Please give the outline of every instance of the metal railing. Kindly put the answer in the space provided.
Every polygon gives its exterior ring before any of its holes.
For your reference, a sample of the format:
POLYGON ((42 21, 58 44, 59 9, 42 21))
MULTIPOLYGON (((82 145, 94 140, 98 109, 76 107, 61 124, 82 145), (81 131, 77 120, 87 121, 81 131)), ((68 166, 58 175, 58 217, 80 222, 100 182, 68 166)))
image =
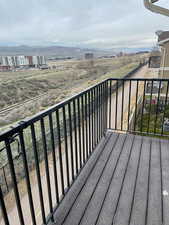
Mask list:
MULTIPOLYGON (((18 222, 15 224, 47 224, 49 221, 54 222, 54 214, 57 208, 71 186, 76 179, 92 153, 108 129, 115 131, 136 133, 134 134, 169 137, 169 123, 167 119, 169 116, 169 101, 168 96, 169 80, 165 79, 126 79, 108 79, 92 87, 69 99, 50 108, 27 120, 21 122, 10 130, 6 131, 0 135, 0 145, 4 152, 3 159, 0 163, 8 163, 5 182, 13 193, 13 201, 16 207, 18 222), (25 192, 28 199, 25 204, 22 199, 20 184, 24 181, 26 189, 25 192), (37 215, 36 207, 40 210, 37 215), (28 219, 28 205, 30 210, 28 219)), ((12 214, 8 213, 8 194, 5 195, 5 190, 1 180, 0 193, 0 203, 1 207, 0 224, 12 224, 12 214)))
MULTIPOLYGON (((7 157, 5 153, 6 148, 0 146, 0 183, 3 190, 3 194, 4 192, 5 194, 10 191, 11 187, 11 180, 9 180, 9 178, 8 174, 10 173, 9 168, 7 157)), ((14 164, 17 163, 21 163, 22 165, 22 160, 20 148, 19 140, 13 136, 12 140, 13 144, 13 148, 12 146, 13 152, 13 158, 14 164)), ((146 62, 142 63, 141 63, 135 68, 125 75, 125 78, 129 78, 130 77, 137 72, 140 68, 146 64, 146 62)), ((24 172, 23 168, 20 168, 19 171, 16 172, 20 174, 18 179, 22 179, 24 176, 24 172)), ((31 147, 30 142, 30 137, 27 137, 26 146, 30 146, 30 151, 28 152, 31 152, 32 145, 31 147)), ((39 145, 42 145, 41 138, 42 137, 38 137, 37 143, 38 141, 39 145)), ((27 162, 31 165, 28 166, 30 167, 34 164, 33 163, 31 159, 27 162)), ((42 154, 40 154, 40 161, 44 159, 42 154)), ((50 131, 48 131, 46 136, 50 136, 50 131)), ((30 158, 32 157, 29 153, 28 157, 30 158)), ((54 129, 56 129, 55 127, 54 129)))
MULTIPOLYGON (((6 154, 6 160, 9 166, 6 182, 14 192, 14 200, 17 207, 18 220, 17 224, 43 224, 47 224, 49 221, 54 222, 54 213, 59 204, 83 167, 104 134, 106 130, 107 118, 106 114, 107 110, 108 92, 108 79, 61 103, 54 106, 30 119, 21 122, 16 126, 0 135, 0 143, 6 154), (28 211, 22 201, 20 194, 20 186, 19 182, 21 179, 25 181, 26 191, 30 210, 30 214, 29 218, 25 219, 25 210, 28 211), (31 171, 35 171, 36 175, 38 190, 38 197, 33 193, 32 188, 31 171), (37 212, 36 214, 37 200, 39 204, 41 218, 37 220, 37 212), (46 181, 46 188, 42 183, 43 176, 41 171, 44 170, 46 181), (19 152, 20 156, 16 158, 18 151, 18 142, 20 148, 19 152)), ((1 184, 0 191, 0 202, 2 214, 5 224, 10 224, 10 214, 8 215, 2 188, 1 184)), ((5 157, 4 155, 3 162, 5 157)))
POLYGON ((169 137, 169 96, 168 98, 169 80, 167 79, 136 79, 110 79, 108 87, 109 89, 109 98, 108 105, 109 111, 108 122, 109 120, 108 128, 113 130, 120 131, 129 132, 137 134, 164 137, 169 137))

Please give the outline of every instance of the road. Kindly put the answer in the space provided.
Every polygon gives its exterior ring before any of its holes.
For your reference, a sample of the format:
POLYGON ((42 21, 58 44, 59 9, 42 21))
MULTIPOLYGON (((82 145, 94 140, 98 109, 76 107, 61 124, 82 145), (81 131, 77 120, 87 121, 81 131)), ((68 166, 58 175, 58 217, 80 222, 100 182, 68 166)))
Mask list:
MULTIPOLYGON (((35 212, 36 214, 37 224, 42 224, 42 220, 40 207, 40 203, 37 182, 35 170, 30 173, 30 178, 31 182, 32 192, 34 203, 35 212)), ((31 225, 32 223, 30 214, 28 197, 26 193, 26 189, 25 180, 22 180, 19 184, 18 186, 21 194, 21 203, 23 211, 24 218, 26 222, 26 224, 31 225)), ((18 218, 17 209, 15 204, 13 191, 10 192, 10 193, 6 195, 5 199, 6 205, 7 203, 8 213, 9 219, 12 225, 19 225, 20 223, 18 218)), ((45 210, 47 216, 49 212, 48 196, 47 193, 47 185, 45 171, 45 166, 43 161, 41 164, 40 162, 41 179, 43 190, 43 196, 45 204, 45 210)), ((55 206, 56 202, 55 189, 53 169, 53 163, 52 156, 50 153, 49 157, 50 179, 51 183, 52 197, 53 203, 55 206)), ((120 88, 118 92, 118 105, 117 109, 118 113, 117 118, 117 126, 119 129, 121 124, 120 122, 121 118, 122 92, 122 88, 120 88)), ((125 113, 127 111, 128 107, 128 102, 129 96, 128 85, 127 83, 124 87, 125 104, 123 108, 124 110, 124 121, 126 121, 126 117, 127 117, 125 113)), ((137 72, 133 77, 135 78, 144 77, 147 75, 147 66, 145 66, 137 72)), ((115 94, 113 94, 112 97, 112 121, 111 126, 114 127, 115 123, 115 108, 113 104, 115 104, 116 98, 115 94)), ((132 102, 136 95, 136 83, 132 82, 132 89, 131 96, 132 102)), ((57 163, 58 178, 59 184, 59 192, 61 196, 61 186, 59 168, 59 163, 57 163)), ((4 223, 1 216, 0 225, 4 225, 4 223)), ((65 162, 65 154, 63 150, 63 162, 65 162)), ((66 169, 64 165, 64 172, 66 175, 66 169)), ((66 184, 66 179, 64 179, 64 180, 66 184)), ((132 104, 131 102, 131 106, 132 108, 132 104)), ((56 151, 57 153, 57 148, 56 151)))

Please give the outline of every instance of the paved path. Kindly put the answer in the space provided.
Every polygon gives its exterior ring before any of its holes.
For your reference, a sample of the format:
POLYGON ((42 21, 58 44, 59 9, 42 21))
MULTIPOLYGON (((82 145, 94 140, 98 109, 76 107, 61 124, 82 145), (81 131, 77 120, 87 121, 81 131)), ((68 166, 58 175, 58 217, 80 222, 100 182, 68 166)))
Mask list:
MULTIPOLYGON (((128 118, 128 114, 129 96, 129 82, 125 82, 124 89, 124 93, 123 112, 123 129, 127 129, 128 118)), ((118 94, 117 115, 117 129, 121 129, 121 125, 122 107, 122 88, 121 86, 118 90, 118 94)), ((116 109, 116 94, 115 92, 112 96, 111 103, 112 101, 111 114, 111 128, 115 128, 116 109)), ((131 111, 132 109, 135 105, 136 100, 136 96, 137 82, 135 81, 134 80, 131 84, 131 90, 130 103, 130 107, 131 111)), ((145 66, 139 70, 132 78, 142 78, 146 77, 147 79, 147 73, 148 69, 147 66, 145 66)), ((139 82, 138 91, 138 97, 142 95, 143 93, 143 87, 144 83, 143 82, 139 82)))

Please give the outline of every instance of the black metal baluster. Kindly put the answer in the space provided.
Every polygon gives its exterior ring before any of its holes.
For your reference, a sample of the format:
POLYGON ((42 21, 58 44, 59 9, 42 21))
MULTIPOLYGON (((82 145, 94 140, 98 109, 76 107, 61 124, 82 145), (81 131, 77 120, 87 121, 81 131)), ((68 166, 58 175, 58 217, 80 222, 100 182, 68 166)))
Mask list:
POLYGON ((35 211, 33 201, 31 187, 29 173, 27 158, 26 154, 25 145, 23 133, 23 131, 21 131, 20 133, 19 131, 19 136, 21 148, 23 163, 24 167, 26 182, 27 189, 29 202, 31 215, 32 219, 32 221, 33 225, 36 225, 35 211))
POLYGON ((138 90, 139 82, 137 79, 136 83, 137 81, 136 90, 136 94, 135 107, 135 112, 134 125, 134 132, 136 130, 137 116, 137 111, 138 97, 138 90))
POLYGON ((150 100, 149 111, 148 120, 147 133, 149 132, 150 121, 151 111, 151 107, 152 97, 153 87, 154 85, 152 80, 151 85, 151 91, 150 100))
POLYGON ((94 99, 94 89, 91 90, 92 106, 92 150, 93 150, 95 145, 94 142, 94 102, 95 104, 94 99))
POLYGON ((102 123, 103 119, 103 98, 102 85, 100 85, 100 138, 102 138, 103 132, 103 121, 102 123))
POLYGON ((106 102, 105 100, 106 108, 105 106, 106 112, 105 111, 106 116, 105 114, 106 118, 105 121, 106 119, 106 130, 108 127, 108 82, 107 80, 105 84, 106 88, 106 102))
POLYGON ((112 115, 111 116, 112 112, 112 95, 111 97, 112 93, 112 80, 110 80, 109 93, 109 129, 111 129, 111 117, 112 115))
POLYGON ((54 136, 53 127, 53 123, 52 114, 49 114, 49 119, 50 133, 51 139, 52 151, 53 165, 54 181, 55 185, 56 201, 57 205, 59 202, 59 196, 58 187, 58 183, 57 168, 57 164, 55 152, 55 147, 54 136))
POLYGON ((96 88, 94 88, 94 148, 96 146, 97 140, 97 105, 96 92, 96 88))
POLYGON ((96 134, 97 138, 96 139, 96 144, 98 144, 99 138, 99 98, 98 100, 99 96, 98 91, 98 85, 96 88, 96 97, 97 95, 96 100, 96 122, 97 126, 95 127, 97 127, 96 134))
POLYGON ((161 133, 163 136, 164 131, 163 124, 164 126, 165 113, 168 99, 169 83, 169 81, 167 81, 167 87, 165 99, 164 111, 163 115, 162 124, 162 129, 161 133))
POLYGON ((44 122, 44 118, 43 117, 40 121, 41 127, 42 141, 44 154, 45 166, 46 173, 47 187, 49 202, 50 216, 52 221, 54 221, 53 212, 53 206, 52 197, 51 190, 50 175, 49 170, 48 155, 47 150, 46 135, 44 122))
POLYGON ((86 159, 85 158, 85 136, 84 121, 84 107, 83 94, 81 97, 81 103, 82 117, 82 139, 83 153, 83 164, 84 164, 86 159))
POLYGON ((104 133, 105 127, 105 86, 103 83, 102 88, 102 96, 103 100, 102 109, 103 112, 101 113, 103 114, 102 117, 102 129, 104 133))
POLYGON ((123 130, 123 118, 124 104, 124 82, 125 82, 123 79, 122 84, 122 98, 121 102, 122 100, 121 111, 121 130, 123 130))
POLYGON ((104 98, 103 85, 100 85, 101 91, 101 137, 103 135, 104 129, 103 118, 104 120, 104 109, 103 105, 104 103, 104 98))
POLYGON ((87 108, 88 108, 87 105, 88 105, 87 100, 87 93, 85 93, 85 125, 86 139, 86 156, 88 160, 88 157, 89 154, 88 149, 89 151, 88 147, 88 121, 87 108))
POLYGON ((66 167, 67 179, 67 185, 69 188, 70 184, 70 180, 69 169, 69 163, 68 154, 68 150, 67 135, 67 130, 66 117, 65 106, 63 106, 63 120, 64 132, 64 136, 65 150, 66 167))
POLYGON ((78 173, 78 158, 77 143, 77 135, 76 120, 76 103, 74 99, 73 102, 73 109, 74 119, 73 117, 74 121, 74 133, 75 147, 75 153, 76 167, 76 176, 78 173))
POLYGON ((92 150, 92 148, 91 143, 92 145, 91 138, 91 103, 92 105, 90 90, 88 93, 88 104, 89 108, 88 106, 89 114, 89 154, 91 154, 92 150))
POLYGON ((38 184, 39 194, 40 204, 41 208, 41 212, 42 216, 43 224, 46 224, 46 219, 44 205, 43 195, 42 188, 41 178, 39 164, 38 153, 36 141, 35 128, 33 123, 31 126, 31 132, 32 140, 33 150, 35 161, 36 172, 38 184))
POLYGON ((79 96, 77 100, 78 108, 78 131, 79 145, 79 154, 80 168, 82 167, 82 153, 81 138, 81 121, 80 117, 81 119, 80 108, 80 101, 79 96))
POLYGON ((102 121, 102 109, 103 111, 102 106, 102 86, 100 83, 99 88, 100 95, 99 93, 100 98, 99 102, 101 103, 99 103, 100 107, 100 118, 99 116, 100 124, 100 139, 102 136, 103 131, 102 133, 103 126, 102 121))
POLYGON ((101 137, 101 122, 102 124, 101 117, 101 85, 99 85, 98 88, 98 94, 99 98, 98 96, 99 106, 99 141, 101 137))
POLYGON ((140 130, 142 133, 143 129, 143 115, 144 111, 145 99, 145 93, 146 85, 146 81, 144 81, 144 85, 143 96, 142 108, 141 113, 141 126, 140 130))
POLYGON ((5 221, 5 225, 10 225, 9 222, 8 216, 7 213, 5 204, 3 195, 2 190, 0 185, 0 205, 3 217, 4 223, 5 221))
POLYGON ((131 108, 130 110, 131 98, 131 79, 129 82, 129 94, 128 107, 128 122, 127 129, 129 132, 130 126, 130 112, 131 108))
POLYGON ((72 180, 74 180, 74 159, 73 144, 72 129, 72 123, 71 108, 71 104, 69 101, 68 106, 68 110, 69 118, 69 122, 70 136, 70 145, 71 159, 71 166, 72 180))
POLYGON ((156 133, 157 120, 159 107, 160 94, 161 90, 161 81, 159 81, 159 85, 158 94, 157 102, 156 113, 155 122, 154 129, 154 133, 156 133))
POLYGON ((104 96, 103 100, 104 98, 103 109, 103 116, 104 114, 103 121, 103 132, 105 132, 106 128, 106 86, 104 82, 103 84, 103 90, 104 96))
POLYGON ((100 120, 100 86, 97 86, 97 90, 98 102, 98 143, 100 139, 100 125, 101 127, 100 120))
POLYGON ((5 166, 2 167, 4 180, 5 181, 6 191, 9 192, 8 183, 6 178, 5 167, 5 166))
POLYGON ((6 150, 9 164, 10 172, 12 180, 14 191, 16 203, 17 208, 18 212, 19 220, 20 220, 20 224, 23 225, 25 224, 24 220, 23 215, 21 204, 19 193, 18 187, 17 184, 16 174, 15 172, 14 165, 13 161, 11 148, 10 143, 10 142, 9 138, 6 138, 5 141, 6 150))
POLYGON ((115 110, 115 131, 117 128, 117 113, 118 109, 117 111, 118 103, 118 79, 116 82, 116 101, 115 105, 116 103, 115 110))
POLYGON ((57 130, 58 138, 58 147, 59 161, 60 171, 61 181, 61 185, 62 195, 66 194, 65 193, 64 189, 65 190, 64 178, 63 167, 62 151, 61 142, 60 126, 60 123, 59 110, 57 110, 56 113, 57 130))

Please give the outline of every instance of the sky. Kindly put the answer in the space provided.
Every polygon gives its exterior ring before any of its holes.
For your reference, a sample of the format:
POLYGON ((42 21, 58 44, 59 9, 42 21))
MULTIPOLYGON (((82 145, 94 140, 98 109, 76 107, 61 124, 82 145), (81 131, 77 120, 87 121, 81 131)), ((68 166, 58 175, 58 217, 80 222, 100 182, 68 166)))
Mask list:
MULTIPOLYGON (((150 47, 155 45, 157 38, 155 34, 156 30, 169 30, 169 18, 158 14, 153 13, 144 8, 143 0, 72 0, 0 0, 0 46, 13 45, 55 45, 70 46, 94 48, 135 48, 150 47)), ((161 0, 159 4, 169 8, 169 0, 161 0)))

